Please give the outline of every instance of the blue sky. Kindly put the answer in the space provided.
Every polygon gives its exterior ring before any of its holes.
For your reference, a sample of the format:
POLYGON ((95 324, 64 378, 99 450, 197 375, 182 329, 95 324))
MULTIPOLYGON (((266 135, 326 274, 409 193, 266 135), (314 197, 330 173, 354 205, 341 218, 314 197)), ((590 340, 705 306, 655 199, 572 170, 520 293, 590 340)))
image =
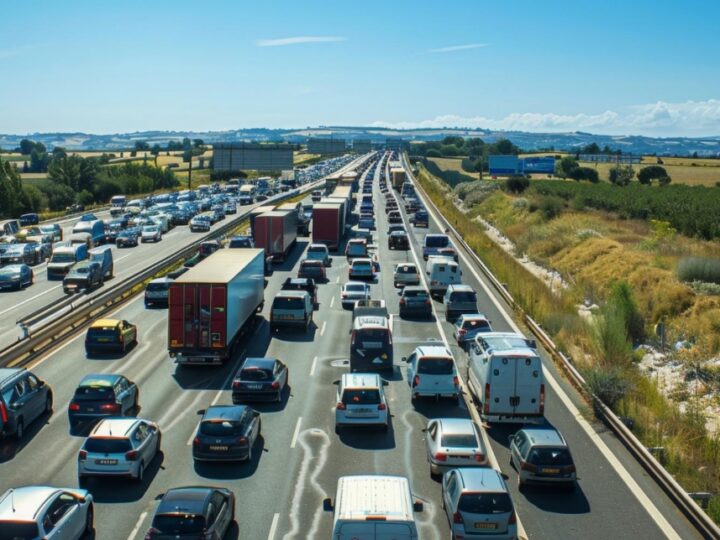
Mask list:
POLYGON ((630 2, 542 1, 332 1, 274 2, 206 1, 38 1, 5 3, 0 20, 0 132, 75 131, 106 133, 145 130, 218 130, 245 127, 299 127, 323 125, 376 125, 400 127, 462 126, 535 131, 587 131, 597 133, 668 135, 720 135, 720 1, 634 1, 630 2))

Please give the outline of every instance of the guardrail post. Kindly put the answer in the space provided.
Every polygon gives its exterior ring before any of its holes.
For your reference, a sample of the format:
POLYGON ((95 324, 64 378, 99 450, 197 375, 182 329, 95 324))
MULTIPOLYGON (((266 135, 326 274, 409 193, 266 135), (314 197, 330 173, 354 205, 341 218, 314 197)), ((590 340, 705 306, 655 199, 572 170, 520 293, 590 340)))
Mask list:
POLYGON ((664 447, 657 446, 659 447, 648 447, 647 450, 657 458, 660 463, 664 465, 666 460, 666 451, 664 447))
POLYGON ((29 338, 30 334, 28 326, 23 323, 19 323, 21 334, 20 340, 24 340, 29 338))
POLYGON ((700 507, 705 510, 708 508, 710 499, 712 500, 713 494, 709 492, 692 492, 687 494, 694 500, 699 503, 700 507))

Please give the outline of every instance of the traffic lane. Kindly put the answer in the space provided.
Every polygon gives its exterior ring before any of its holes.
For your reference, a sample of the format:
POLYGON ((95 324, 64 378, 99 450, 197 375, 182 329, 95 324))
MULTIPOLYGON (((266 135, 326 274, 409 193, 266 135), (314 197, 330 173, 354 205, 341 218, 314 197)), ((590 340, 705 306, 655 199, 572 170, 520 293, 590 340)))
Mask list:
MULTIPOLYGON (((552 498, 547 498, 548 490, 530 487, 527 491, 519 493, 516 486, 517 474, 509 464, 508 436, 519 429, 519 425, 493 425, 488 431, 493 448, 499 460, 502 472, 507 475, 514 499, 520 510, 524 526, 531 536, 551 537, 573 527, 587 535, 589 531, 596 531, 597 537, 613 534, 623 535, 630 531, 644 534, 655 533, 659 536, 664 536, 663 532, 597 446, 579 426, 577 420, 562 403, 554 388, 546 383, 546 400, 545 417, 547 422, 561 431, 568 442, 578 469, 579 483, 575 493, 568 494, 550 491, 552 498), (623 508, 622 518, 607 521, 608 514, 617 506, 623 508), (612 490, 607 489, 608 484, 613 486, 612 490)), ((463 270, 463 283, 471 284, 478 294, 478 303, 481 309, 492 321, 493 329, 497 331, 515 331, 505 316, 488 296, 486 291, 461 258, 460 263, 463 270)), ((673 525, 693 537, 697 537, 697 532, 675 511, 673 517, 680 517, 673 525)), ((419 233, 415 230, 413 241, 420 247, 425 233, 442 233, 435 222, 431 219, 430 228, 419 233)), ((456 357, 462 373, 466 378, 467 354, 455 348, 456 357)), ((541 356, 545 365, 553 363, 546 352, 541 349, 541 356)), ((604 428, 594 421, 595 429, 614 439, 604 428)), ((575 395, 575 401, 582 410, 585 406, 579 397, 575 395)), ((446 331, 451 331, 451 325, 443 321, 446 331)), ((574 395, 574 391, 566 387, 565 392, 574 395)), ((658 494, 654 498, 667 499, 664 495, 658 494)), ((625 452, 628 461, 635 460, 625 452)))

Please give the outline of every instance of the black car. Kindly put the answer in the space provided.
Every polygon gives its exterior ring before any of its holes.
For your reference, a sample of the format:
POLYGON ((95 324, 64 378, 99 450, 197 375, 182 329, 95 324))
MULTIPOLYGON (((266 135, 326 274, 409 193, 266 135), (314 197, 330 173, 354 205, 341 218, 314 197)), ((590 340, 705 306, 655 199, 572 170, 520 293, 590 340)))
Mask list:
POLYGON ((244 405, 216 405, 208 408, 204 413, 196 432, 192 447, 193 458, 197 461, 251 461, 253 449, 260 435, 261 429, 260 413, 244 405))
POLYGON ((412 223, 417 227, 427 228, 429 225, 429 216, 426 210, 421 209, 416 211, 411 219, 412 223))
POLYGON ((402 289, 399 304, 399 314, 401 318, 405 318, 409 316, 415 316, 430 317, 432 314, 432 302, 428 291, 423 286, 407 286, 402 289))
POLYGON ((76 389, 73 398, 68 407, 68 414, 70 426, 73 430, 83 423, 92 423, 103 418, 121 416, 131 416, 139 410, 139 391, 136 384, 119 374, 89 374, 84 377, 76 389))
POLYGON ((280 290, 307 291, 312 299, 314 307, 318 305, 317 294, 317 286, 313 278, 295 278, 287 277, 280 290))
POLYGON ((252 400, 265 400, 281 402, 283 393, 288 383, 288 367, 278 359, 270 358, 247 358, 235 376, 232 383, 232 395, 233 403, 237 404, 252 400))
POLYGON ((20 226, 24 226, 35 225, 39 224, 39 217, 37 213, 27 213, 29 214, 24 214, 19 217, 19 222, 20 226))
POLYGON ((115 242, 117 247, 138 246, 139 242, 139 230, 134 227, 122 231, 118 234, 115 242))
POLYGON ((227 248, 254 248, 255 246, 253 236, 242 235, 240 236, 235 236, 231 238, 228 244, 227 248))
POLYGON ((403 231, 395 231, 388 235, 388 249, 404 250, 405 251, 409 249, 409 242, 408 235, 403 231))
POLYGON ((35 420, 44 414, 52 412, 53 402, 53 395, 51 387, 31 372, 23 368, 0 368, 0 436, 13 436, 18 440, 22 439, 25 428, 35 420))
POLYGON ((223 539, 235 520, 235 496, 231 490, 219 487, 194 486, 174 488, 167 491, 163 496, 153 518, 151 526, 146 533, 145 539, 181 539, 185 538, 202 539, 210 538, 215 539, 223 539))

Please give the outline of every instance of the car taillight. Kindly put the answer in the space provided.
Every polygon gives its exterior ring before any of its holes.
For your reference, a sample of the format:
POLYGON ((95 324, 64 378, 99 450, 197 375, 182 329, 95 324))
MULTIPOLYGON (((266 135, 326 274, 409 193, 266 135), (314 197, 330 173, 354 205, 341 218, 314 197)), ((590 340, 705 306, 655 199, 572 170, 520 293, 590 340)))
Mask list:
POLYGON ((193 446, 199 446, 201 442, 200 438, 197 435, 193 440, 193 446))
POLYGON ((419 386, 420 382, 420 380, 419 375, 415 375, 413 381, 413 385, 411 386, 415 387, 419 386))
POLYGON ((351 345, 354 345, 355 343, 357 333, 354 329, 351 334, 351 345))
POLYGON ((112 404, 103 404, 100 406, 100 410, 105 411, 114 412, 118 411, 120 407, 118 403, 114 403, 112 404))
POLYGON ((453 383, 456 388, 459 384, 459 380, 458 376, 454 376, 453 379, 453 383))
POLYGON ((523 470, 533 472, 537 472, 537 466, 536 466, 524 461, 521 461, 521 467, 520 465, 521 470, 523 470))
POLYGON ((576 466, 573 464, 566 466, 563 468, 563 472, 567 473, 571 473, 576 472, 576 466))
POLYGON ((458 336, 464 336, 467 332, 467 330, 462 328, 461 327, 458 331, 458 336))
POLYGON ((272 389, 279 389, 280 385, 279 382, 276 381, 272 383, 271 386, 272 389))
POLYGON ((475 454, 475 461, 480 462, 482 462, 481 463, 485 461, 485 455, 480 453, 476 453, 478 454, 475 454))
POLYGON ((378 410, 386 410, 386 404, 384 403, 380 403, 378 406, 378 410))
POLYGON ((486 383, 485 388, 485 393, 483 403, 484 404, 483 409, 485 415, 489 414, 490 410, 490 392, 491 388, 489 383, 486 383))
POLYGON ((463 522, 460 512, 459 514, 459 512, 455 512, 453 515, 453 523, 458 524, 464 523, 463 522))
POLYGON ((545 385, 541 383, 540 388, 540 397, 539 410, 540 414, 544 414, 545 396, 545 385))
POLYGON ((237 380, 234 380, 232 384, 232 388, 235 389, 240 389, 241 387, 241 381, 237 380))
POLYGON ((437 285, 438 283, 438 281, 436 280, 431 280, 430 284, 433 285, 437 285))
POLYGON ((159 534, 161 532, 157 529, 152 527, 146 532, 145 539, 146 540, 152 540, 152 539, 155 534, 159 534))
POLYGON ((1 418, 4 425, 8 422, 8 416, 6 407, 4 403, 0 401, 0 420, 1 418))
POLYGON ((84 450, 80 450, 78 454, 78 461, 82 461, 86 460, 87 456, 87 451, 84 450))
POLYGON ((138 452, 134 450, 132 450, 125 453, 125 459, 128 461, 133 461, 137 460, 138 456, 138 452))
POLYGON ((338 402, 336 406, 336 409, 339 410, 346 410, 346 405, 342 402, 338 402))
MULTIPOLYGON (((70 403, 69 408, 70 411, 79 411, 80 409, 80 405, 76 403, 70 403)), ((3 417, 3 421, 6 421, 5 417, 4 419, 3 417)))
POLYGON ((236 440, 237 444, 238 444, 242 445, 247 444, 248 440, 246 437, 242 436, 236 440))
POLYGON ((431 302, 429 298, 425 300, 425 304, 427 305, 431 305, 431 302))
POLYGON ((347 297, 347 293, 343 292, 342 294, 341 292, 341 298, 345 298, 347 297))
POLYGON ((447 454, 440 452, 439 452, 434 455, 435 460, 439 461, 443 461, 443 462, 447 460, 447 454))
POLYGON ((510 519, 509 517, 508 525, 511 525, 516 524, 517 520, 517 517, 515 512, 513 511, 511 514, 510 519))

